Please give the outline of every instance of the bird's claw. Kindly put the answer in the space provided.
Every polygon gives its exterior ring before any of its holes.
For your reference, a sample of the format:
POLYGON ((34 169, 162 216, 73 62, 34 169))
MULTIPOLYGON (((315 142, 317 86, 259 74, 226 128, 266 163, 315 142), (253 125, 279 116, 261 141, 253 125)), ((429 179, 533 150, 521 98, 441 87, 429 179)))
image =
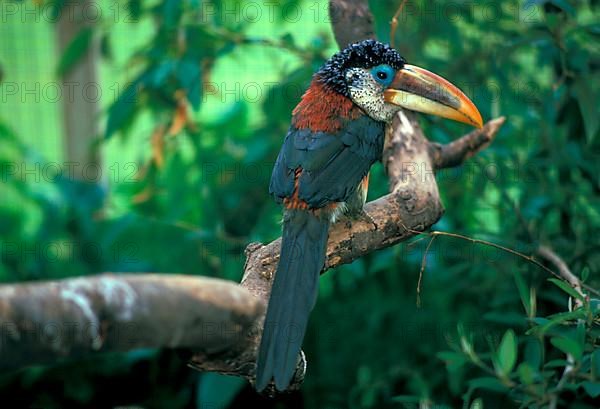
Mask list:
POLYGON ((363 208, 352 212, 345 213, 346 219, 346 225, 349 229, 353 222, 360 221, 364 221, 374 226, 375 230, 378 230, 378 225, 370 215, 363 208))
POLYGON ((378 229, 378 225, 377 224, 371 216, 363 209, 360 214, 360 217, 368 222, 374 226, 376 231, 378 229))

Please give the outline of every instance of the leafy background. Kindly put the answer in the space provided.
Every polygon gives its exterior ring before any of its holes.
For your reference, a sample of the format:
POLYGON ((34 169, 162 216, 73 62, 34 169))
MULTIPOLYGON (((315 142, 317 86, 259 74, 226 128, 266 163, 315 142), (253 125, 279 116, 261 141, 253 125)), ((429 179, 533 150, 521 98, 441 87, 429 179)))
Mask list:
MULTIPOLYGON (((53 279, 110 271, 202 274, 239 281, 246 242, 271 240, 280 234, 280 211, 266 192, 271 168, 294 108, 315 69, 336 50, 324 2, 285 0, 272 3, 228 0, 144 1, 98 1, 103 16, 78 34, 62 55, 47 43, 55 28, 49 18, 23 18, 25 8, 47 14, 59 10, 64 2, 9 3, 19 11, 5 16, 0 27, 0 164, 2 168, 0 190, 0 279, 5 282, 53 279), (10 98, 8 84, 48 84, 70 70, 92 44, 100 44, 101 133, 94 137, 104 159, 105 181, 97 184, 66 177, 29 177, 11 167, 63 162, 61 105, 44 98, 10 98)), ((238 408, 254 402, 264 407, 325 408, 428 408, 597 407, 600 393, 599 302, 592 293, 578 310, 568 311, 569 290, 532 263, 486 246, 440 236, 427 251, 420 308, 416 301, 416 284, 429 240, 426 236, 371 255, 324 275, 305 343, 311 366, 303 390, 276 400, 261 399, 240 379, 191 371, 176 351, 145 350, 1 374, 0 395, 17 406, 51 408, 136 406, 151 408, 238 408)), ((394 44, 409 61, 446 76, 470 95, 486 119, 502 115, 509 118, 492 146, 463 166, 437 175, 447 212, 434 228, 480 238, 530 254, 541 244, 550 246, 589 287, 600 288, 600 121, 600 18, 598 1, 544 0, 493 2, 429 2, 418 0, 406 4, 394 44)), ((430 139, 446 143, 468 131, 463 125, 426 117, 421 121, 430 139)), ((379 38, 389 39, 389 21, 399 5, 394 1, 371 1, 379 38)), ((370 199, 386 194, 387 182, 379 164, 372 179, 370 199)))

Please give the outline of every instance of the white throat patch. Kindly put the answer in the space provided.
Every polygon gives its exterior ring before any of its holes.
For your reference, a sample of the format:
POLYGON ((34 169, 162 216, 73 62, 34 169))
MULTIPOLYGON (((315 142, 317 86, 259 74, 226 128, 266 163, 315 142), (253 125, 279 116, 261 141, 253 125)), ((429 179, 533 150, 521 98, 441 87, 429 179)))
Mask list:
POLYGON ((400 108, 396 106, 385 102, 383 94, 384 86, 376 81, 368 70, 361 68, 351 68, 346 71, 346 79, 350 96, 353 102, 361 108, 372 118, 378 121, 387 122, 391 121, 394 115, 400 108))

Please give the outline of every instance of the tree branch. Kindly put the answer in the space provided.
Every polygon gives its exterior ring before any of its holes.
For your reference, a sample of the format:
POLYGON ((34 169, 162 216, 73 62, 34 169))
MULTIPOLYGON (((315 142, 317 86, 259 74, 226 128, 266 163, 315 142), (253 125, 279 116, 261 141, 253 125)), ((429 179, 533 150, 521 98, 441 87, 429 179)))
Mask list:
MULTIPOLYGON (((554 265, 557 269, 561 277, 563 277, 571 286, 576 291, 584 298, 586 297, 582 290, 582 284, 578 277, 574 274, 571 271, 563 259, 559 256, 549 247, 542 245, 536 250, 538 255, 554 265)), ((582 306, 584 304, 578 299, 574 299, 575 305, 577 308, 582 306)), ((569 310, 571 310, 571 304, 569 301, 569 310)))
POLYGON ((233 283, 211 278, 179 275, 121 275, 105 274, 100 276, 24 284, 6 285, 0 287, 0 319, 2 334, 0 345, 0 370, 12 369, 27 365, 52 363, 62 358, 75 358, 105 351, 123 351, 139 348, 181 347, 199 349, 213 354, 240 345, 245 334, 263 313, 263 304, 244 289, 233 283))
POLYGON ((482 129, 475 130, 453 142, 443 145, 436 143, 430 143, 430 154, 433 160, 435 168, 439 170, 458 166, 491 144, 498 131, 505 121, 505 117, 500 117, 487 122, 482 129))
POLYGON ((360 0, 331 0, 329 3, 329 12, 332 29, 337 43, 341 50, 351 43, 365 39, 375 39, 374 31, 373 16, 369 8, 368 1, 360 0))

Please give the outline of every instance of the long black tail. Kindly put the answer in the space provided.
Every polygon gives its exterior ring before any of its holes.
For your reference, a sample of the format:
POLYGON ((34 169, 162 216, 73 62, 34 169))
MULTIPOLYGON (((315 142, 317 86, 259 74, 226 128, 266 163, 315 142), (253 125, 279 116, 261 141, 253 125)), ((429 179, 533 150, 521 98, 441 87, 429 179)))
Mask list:
POLYGON ((329 224, 329 217, 319 217, 306 210, 287 210, 284 215, 283 231, 280 258, 268 305, 263 333, 257 360, 256 389, 261 392, 274 377, 276 388, 281 391, 285 390, 293 377, 310 313, 315 304, 318 292, 318 279, 325 262, 325 255, 329 224))

